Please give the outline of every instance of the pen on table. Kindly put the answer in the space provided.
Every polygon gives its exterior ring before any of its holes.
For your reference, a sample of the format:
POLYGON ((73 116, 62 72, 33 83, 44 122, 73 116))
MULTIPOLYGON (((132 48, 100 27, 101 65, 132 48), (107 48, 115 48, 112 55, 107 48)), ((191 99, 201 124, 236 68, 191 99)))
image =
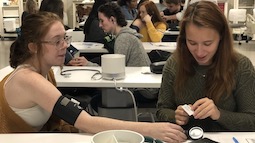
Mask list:
POLYGON ((234 143, 239 143, 237 139, 235 137, 231 138, 233 139, 234 143))

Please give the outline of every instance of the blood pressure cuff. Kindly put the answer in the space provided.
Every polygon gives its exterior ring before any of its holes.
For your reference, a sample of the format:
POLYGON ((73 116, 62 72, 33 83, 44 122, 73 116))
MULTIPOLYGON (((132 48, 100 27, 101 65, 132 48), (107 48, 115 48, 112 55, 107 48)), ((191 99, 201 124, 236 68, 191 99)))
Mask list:
POLYGON ((60 96, 55 105, 53 109, 53 114, 54 114, 68 123, 72 125, 74 125, 76 121, 82 110, 82 107, 81 107, 77 104, 73 102, 69 99, 63 96, 60 96))

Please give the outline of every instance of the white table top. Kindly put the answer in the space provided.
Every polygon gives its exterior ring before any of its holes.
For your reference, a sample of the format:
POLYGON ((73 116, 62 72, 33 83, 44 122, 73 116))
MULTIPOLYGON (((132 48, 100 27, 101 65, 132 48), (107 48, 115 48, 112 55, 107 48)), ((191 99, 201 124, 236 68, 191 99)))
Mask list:
POLYGON ((177 44, 176 46, 176 42, 143 42, 143 46, 145 49, 145 50, 147 53, 153 50, 157 49, 164 50, 169 52, 173 52, 176 48, 177 44))
MULTIPOLYGON (((90 42, 72 42, 72 45, 80 51, 80 53, 108 53, 108 51, 104 48, 104 45, 100 43, 90 42)), ((153 42, 155 43, 149 42, 143 42, 143 47, 144 47, 146 52, 150 52, 151 50, 158 49, 165 50, 171 52, 173 52, 176 48, 176 42, 153 42)))
POLYGON ((108 53, 108 52, 104 47, 103 49, 104 45, 100 43, 90 42, 72 42, 71 44, 81 52, 79 53, 108 53))
MULTIPOLYGON (((0 136, 1 142, 6 143, 91 143, 92 137, 93 136, 88 134, 64 133, 26 133, 28 134, 22 133, 24 134, 0 134, 0 136)), ((224 143, 234 143, 233 139, 231 138, 235 137, 238 141, 240 143, 255 143, 255 132, 215 132, 211 133, 209 132, 204 134, 204 137, 206 137, 219 142, 224 143)), ((188 143, 192 141, 187 141, 184 143, 188 143)))
MULTIPOLYGON (((119 80, 116 81, 117 87, 138 88, 158 88, 160 87, 162 75, 160 74, 154 74, 150 72, 150 68, 148 67, 126 67, 125 71, 126 77, 125 79, 119 80)), ((67 73, 71 73, 72 74, 68 76, 64 76, 60 75, 60 68, 58 67, 54 67, 54 71, 57 84, 57 87, 115 87, 114 81, 102 79, 96 80, 91 79, 91 77, 97 72, 91 71, 72 71, 67 73)), ((62 69, 64 70, 71 69, 96 69, 100 71, 101 71, 101 67, 82 67, 66 66, 62 69)))
POLYGON ((166 30, 164 33, 164 35, 179 35, 180 31, 174 31, 166 30))
MULTIPOLYGON (((67 72, 71 74, 72 75, 66 76, 64 76, 60 75, 60 67, 55 66, 57 67, 53 67, 54 75, 55 73, 55 78, 57 83, 57 87, 115 87, 114 81, 102 79, 96 80, 92 80, 91 77, 96 73, 92 71, 75 71, 67 72)), ((126 67, 125 74, 126 74, 126 78, 121 80, 116 80, 117 87, 138 88, 158 88, 160 87, 162 75, 160 74, 154 74, 150 72, 150 68, 148 67, 126 67)), ((6 67, 0 70, 0 80, 1 80, 9 73, 14 69, 9 66, 6 67)), ((74 69, 95 69, 101 71, 101 67, 86 67, 64 66, 63 70, 74 69)))

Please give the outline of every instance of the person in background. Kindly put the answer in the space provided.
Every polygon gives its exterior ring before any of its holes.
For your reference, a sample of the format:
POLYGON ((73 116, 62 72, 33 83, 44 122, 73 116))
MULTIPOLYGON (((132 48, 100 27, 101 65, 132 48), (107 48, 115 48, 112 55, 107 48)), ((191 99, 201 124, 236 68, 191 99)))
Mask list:
POLYGON ((164 0, 165 4, 167 8, 161 12, 160 13, 160 14, 167 23, 168 23, 169 27, 172 27, 173 24, 174 26, 178 25, 179 21, 177 20, 173 20, 172 16, 173 16, 177 13, 182 11, 183 10, 183 6, 181 6, 181 4, 180 0, 164 0))
POLYGON ((164 3, 164 0, 159 0, 158 4, 157 2, 156 4, 157 8, 158 8, 159 12, 163 11, 166 7, 164 3))
POLYGON ((107 33, 109 33, 116 36, 115 40, 114 49, 114 53, 117 54, 122 54, 126 55, 126 66, 149 66, 150 64, 150 60, 139 38, 141 35, 134 30, 128 27, 126 27, 127 23, 125 19, 125 17, 121 11, 119 6, 117 4, 111 3, 107 3, 107 4, 100 6, 98 10, 99 24, 100 27, 107 33))
MULTIPOLYGON (((56 14, 63 20, 64 16, 64 4, 62 0, 43 0, 41 3, 39 11, 43 11, 55 13, 56 14)), ((87 61, 87 59, 85 57, 81 56, 74 58, 71 52, 68 52, 72 50, 73 46, 71 45, 70 45, 67 50, 65 57, 65 61, 64 63, 65 65, 76 66, 80 66, 84 65, 87 61)), ((70 29, 70 27, 66 25, 64 25, 65 29, 66 30, 70 29)))
POLYGON ((104 4, 110 0, 95 0, 95 1, 92 8, 84 25, 84 31, 85 37, 84 42, 95 42, 104 43, 104 38, 106 35, 104 31, 99 26, 98 13, 97 11, 98 7, 104 4))
MULTIPOLYGON (((109 2, 105 4, 100 6, 98 10, 99 26, 99 27, 103 29, 105 33, 115 36, 114 50, 114 54, 122 54, 126 56, 126 66, 149 66, 151 62, 143 46, 141 41, 139 39, 141 36, 141 34, 137 33, 135 30, 125 26, 128 24, 118 5, 114 3, 109 2)), ((92 65, 94 66, 95 64, 89 61, 84 65, 92 65)))
MULTIPOLYGON (((39 10, 39 11, 43 11, 50 12, 57 14, 63 21, 64 17, 64 4, 62 0, 42 0, 39 10)), ((70 27, 66 25, 63 26, 65 26, 65 30, 71 29, 70 28, 70 27)))
POLYGON ((66 50, 68 46, 69 40, 61 19, 56 14, 47 12, 39 12, 41 13, 29 15, 22 24, 20 36, 15 40, 10 49, 10 64, 14 69, 14 71, 8 75, 1 81, 0 110, 1 119, 0 132, 4 133, 23 132, 33 132, 46 131, 51 128, 42 128, 49 119, 51 115, 55 115, 59 118, 64 120, 71 125, 85 132, 92 133, 96 133, 102 131, 114 129, 119 129, 132 130, 140 133, 144 135, 163 140, 166 142, 177 142, 184 141, 186 138, 181 127, 177 125, 164 122, 159 123, 131 122, 118 120, 102 117, 92 116, 83 110, 80 106, 63 96, 60 92, 54 85, 54 76, 51 69, 52 66, 61 66, 64 61, 66 50))
POLYGON ((122 13, 125 15, 125 19, 128 20, 134 20, 137 16, 137 8, 138 0, 118 0, 117 3, 121 8, 122 13))
POLYGON ((172 19, 170 20, 176 20, 181 21, 183 17, 183 13, 184 15, 186 8, 187 10, 188 5, 199 1, 210 1, 215 3, 216 4, 217 4, 217 0, 184 0, 186 1, 182 0, 181 0, 182 2, 183 10, 179 12, 174 15, 173 15, 170 17, 168 17, 172 19))
POLYGON ((167 24, 165 22, 161 17, 159 12, 154 2, 152 1, 146 1, 140 4, 138 15, 137 18, 134 20, 130 27, 137 30, 137 32, 138 32, 144 36, 141 39, 142 42, 160 42, 167 28, 167 24))
POLYGON ((177 48, 173 55, 168 59, 163 71, 163 76, 157 106, 158 110, 156 114, 159 120, 163 121, 167 121, 181 125, 184 129, 188 129, 194 126, 199 126, 206 131, 255 131, 255 89, 255 70, 250 60, 246 57, 234 50, 233 45, 233 38, 226 18, 220 8, 212 2, 206 1, 201 1, 192 4, 188 7, 180 24, 180 32, 177 44, 177 48), (190 117, 181 106, 187 104, 195 112, 190 117))
POLYGON ((26 3, 26 10, 22 13, 22 17, 21 18, 23 23, 25 17, 30 14, 35 13, 39 10, 38 9, 37 4, 35 0, 27 0, 26 3))
MULTIPOLYGON (((112 0, 95 0, 91 11, 84 25, 84 29, 83 31, 85 35, 84 43, 85 42, 96 42, 104 44, 104 48, 107 49, 110 54, 114 53, 113 52, 114 41, 114 37, 105 33, 99 26, 98 13, 97 11, 99 6, 100 6, 112 0)), ((96 54, 91 55, 87 54, 86 57, 91 61, 100 65, 101 65, 101 54, 95 55, 96 54)), ((76 64, 80 64, 78 63, 80 60, 75 58, 69 63, 76 64)))

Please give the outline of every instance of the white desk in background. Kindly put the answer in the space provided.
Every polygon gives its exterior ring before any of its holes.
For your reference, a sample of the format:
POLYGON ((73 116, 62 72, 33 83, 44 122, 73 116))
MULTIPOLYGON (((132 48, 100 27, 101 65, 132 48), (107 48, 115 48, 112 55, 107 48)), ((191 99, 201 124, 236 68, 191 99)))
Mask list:
POLYGON ((79 53, 108 53, 108 52, 104 47, 103 49, 104 45, 103 44, 94 42, 72 42, 71 44, 81 52, 79 53))
MULTIPOLYGON (((20 134, 0 134, 0 136, 1 142, 6 143, 91 143, 92 139, 92 135, 87 134, 69 133, 24 133, 20 134)), ((240 143, 255 143, 255 132, 206 132, 208 133, 204 133, 204 137, 206 137, 221 143, 234 143, 233 139, 231 138, 235 137, 238 141, 240 143)), ((191 141, 189 140, 184 143, 190 143, 191 141)))
POLYGON ((178 36, 180 32, 181 31, 176 31, 166 30, 164 33, 164 35, 174 35, 178 36))
POLYGON ((160 50, 168 51, 169 52, 173 52, 177 47, 175 46, 177 46, 176 42, 143 42, 143 47, 144 47, 146 52, 148 53, 153 50, 159 49, 160 50))
MULTIPOLYGON (((80 53, 108 53, 108 51, 104 48, 104 45, 100 43, 90 42, 72 42, 72 45, 80 51, 80 53)), ((153 42, 155 43, 149 42, 143 42, 143 47, 144 45, 145 50, 147 53, 151 51, 151 50, 158 49, 167 51, 172 52, 176 49, 176 42, 153 42)))
MULTIPOLYGON (((108 87, 112 88, 115 87, 114 82, 115 81, 110 80, 106 80, 102 79, 96 80, 91 79, 91 77, 96 73, 93 71, 76 71, 66 72, 72 74, 68 76, 66 76, 60 75, 60 68, 58 67, 54 67, 54 71, 57 84, 58 87, 108 87)), ((125 79, 119 80, 116 81, 118 87, 137 88, 158 88, 160 87, 162 75, 160 74, 156 74, 150 73, 150 68, 148 67, 126 67, 125 72, 126 76, 125 79)), ((95 69, 101 71, 101 67, 79 67, 69 66, 65 66, 64 65, 63 70, 76 69, 95 69)))
MULTIPOLYGON (((67 72, 71 74, 72 75, 66 76, 64 76, 60 75, 60 67, 54 65, 53 69, 55 76, 56 81, 57 83, 57 87, 115 87, 114 82, 110 80, 106 80, 102 79, 98 80, 92 80, 91 78, 95 72, 91 71, 75 71, 67 72)), ((117 80, 117 86, 119 87, 136 88, 134 87, 141 88, 158 88, 160 87, 162 75, 160 74, 156 74, 150 73, 150 68, 148 67, 126 67, 125 74, 126 74, 126 78, 121 80, 117 80)), ((0 72, 0 80, 1 80, 8 74, 14 70, 10 66, 6 66, 6 67, 1 69, 0 72)), ((78 66, 80 67, 70 66, 65 66, 64 65, 63 70, 74 69, 95 69, 101 71, 101 67, 90 67, 82 66, 84 67, 78 66)))

